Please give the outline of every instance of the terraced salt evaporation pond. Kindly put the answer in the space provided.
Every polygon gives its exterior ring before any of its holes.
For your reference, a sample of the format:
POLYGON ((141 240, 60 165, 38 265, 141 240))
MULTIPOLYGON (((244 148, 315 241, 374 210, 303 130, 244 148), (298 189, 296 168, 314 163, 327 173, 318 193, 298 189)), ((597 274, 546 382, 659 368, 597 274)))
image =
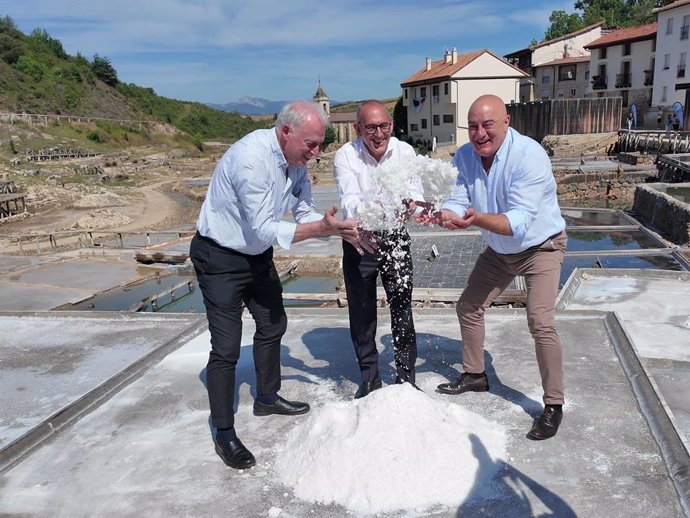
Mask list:
POLYGON ((676 271, 687 271, 690 267, 687 257, 682 254, 674 247, 654 233, 645 228, 637 221, 622 211, 610 211, 602 209, 590 209, 566 208, 561 211, 567 224, 568 246, 561 273, 560 282, 562 287, 576 268, 613 268, 658 269, 676 271))
MULTIPOLYGON (((559 283, 563 287, 576 268, 607 268, 658 269, 676 271, 690 271, 689 258, 678 249, 647 229, 623 211, 592 208, 563 208, 562 212, 566 221, 569 240, 559 283)), ((417 226, 412 227, 412 253, 415 271, 415 287, 422 297, 425 290, 441 290, 436 296, 450 296, 442 290, 455 290, 452 297, 457 297, 457 290, 464 288, 468 276, 478 256, 486 248, 479 233, 459 234, 417 226), (433 245, 441 251, 440 256, 432 261, 429 252, 433 245)), ((202 297, 192 269, 186 266, 168 269, 137 284, 112 289, 76 304, 58 308, 106 311, 205 312, 202 297)), ((289 276, 284 281, 285 307, 305 307, 334 306, 340 277, 331 269, 320 276, 320 270, 311 268, 303 275, 289 276)), ((181 253, 188 251, 188 240, 183 240, 173 248, 169 248, 181 253)), ((339 245, 333 253, 338 254, 339 245)), ((167 239, 174 241, 172 234, 167 239)))
MULTIPOLYGON (((115 288, 73 305, 57 308, 61 310, 118 311, 171 312, 180 313, 190 312, 201 313, 205 312, 201 291, 193 274, 172 272, 166 275, 158 276, 130 286, 115 288)), ((334 278, 306 276, 305 277, 293 276, 283 282, 284 293, 300 294, 317 293, 326 293, 335 294, 338 280, 334 278)), ((324 301, 309 299, 294 300, 287 297, 285 307, 320 306, 324 301)))

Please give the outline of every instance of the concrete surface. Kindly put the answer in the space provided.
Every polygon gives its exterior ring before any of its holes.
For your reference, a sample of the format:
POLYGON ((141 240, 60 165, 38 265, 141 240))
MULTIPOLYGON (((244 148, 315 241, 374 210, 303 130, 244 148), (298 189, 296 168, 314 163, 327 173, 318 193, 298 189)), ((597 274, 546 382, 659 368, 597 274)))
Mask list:
MULTIPOLYGON (((460 354, 457 319, 454 310, 420 310, 415 313, 420 349, 418 383, 430 401, 445 401, 464 406, 507 430, 507 459, 494 459, 478 453, 481 468, 500 463, 492 498, 475 500, 471 496, 456 509, 407 509, 378 516, 605 516, 612 517, 683 516, 684 510, 661 453, 616 352, 631 345, 610 332, 605 313, 568 311, 558 314, 558 328, 564 342, 567 401, 563 425, 556 439, 534 443, 523 437, 541 408, 541 389, 531 341, 523 312, 516 310, 491 310, 488 315, 486 361, 492 392, 451 397, 434 392, 435 385, 455 376, 460 354)), ((238 368, 239 400, 237 418, 238 433, 257 456, 258 466, 242 472, 227 468, 213 452, 203 374, 209 346, 209 333, 202 333, 151 367, 146 373, 81 420, 65 429, 0 478, 0 499, 4 516, 227 516, 340 517, 354 514, 341 507, 300 501, 276 477, 272 464, 286 434, 304 418, 255 417, 250 414, 255 381, 249 348, 254 326, 244 325, 243 352, 238 368)), ((342 310, 289 310, 289 327, 283 341, 283 395, 311 402, 313 409, 350 401, 359 379, 349 337, 347 316, 342 310)), ((392 383, 393 371, 388 318, 384 310, 379 314, 384 383, 392 383)), ((385 491, 385 466, 376 465, 368 476, 380 477, 385 491)), ((415 491, 414 473, 410 473, 410 491, 415 491)))

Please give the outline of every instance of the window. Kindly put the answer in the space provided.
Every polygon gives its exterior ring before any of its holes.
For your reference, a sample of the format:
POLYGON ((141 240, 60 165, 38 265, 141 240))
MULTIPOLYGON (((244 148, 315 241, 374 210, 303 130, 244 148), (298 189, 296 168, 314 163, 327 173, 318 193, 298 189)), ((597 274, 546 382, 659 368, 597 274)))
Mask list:
POLYGON ((652 52, 655 52, 656 50, 656 39, 653 39, 652 42, 652 52))
POLYGON ((427 129, 427 119, 421 119, 421 128, 423 129, 427 129))
POLYGON ((421 87, 420 92, 420 96, 421 98, 425 98, 426 96, 426 91, 427 91, 426 87, 421 87))
POLYGON ((576 97, 577 94, 576 89, 577 88, 571 88, 570 91, 570 96, 572 97, 576 97))
POLYGON ((449 83, 445 82, 447 83, 444 83, 444 95, 448 95, 449 93, 449 83))
POLYGON ((454 115, 452 114, 448 114, 450 115, 443 115, 443 122, 446 123, 453 123, 454 121, 454 115))
POLYGON ((548 69, 544 69, 542 72, 542 82, 543 84, 547 84, 551 82, 550 76, 550 72, 548 69))
POLYGON ((562 98, 564 97, 564 93, 563 90, 559 89, 557 92, 557 98, 562 98))
POLYGON ((606 59, 607 53, 607 47, 601 47, 599 51, 599 59, 606 59))
POLYGON ((680 33, 680 39, 683 40, 687 40, 688 38, 688 34, 690 27, 690 15, 685 15, 684 17, 683 15, 683 20, 680 33))
POLYGON ((663 86, 662 89, 662 93, 661 102, 667 102, 667 91, 668 87, 667 86, 663 86))
POLYGON ((621 93, 622 101, 622 105, 623 107, 627 107, 629 103, 628 96, 628 90, 622 90, 621 93))
POLYGON ((439 101, 439 85, 432 85, 432 98, 434 103, 438 103, 439 101))
POLYGON ((438 115, 433 115, 433 125, 435 126, 439 126, 440 124, 440 116, 438 115))
POLYGON ((407 99, 408 97, 408 90, 406 87, 404 90, 404 98, 407 99))
POLYGON ((671 35, 673 32, 673 18, 671 17, 667 20, 666 33, 667 35, 671 35))
POLYGON ((677 74, 677 78, 680 78, 685 77, 686 59, 687 52, 681 52, 680 56, 677 74))
POLYGON ((419 130, 419 125, 417 124, 410 124, 410 132, 415 132, 419 130))
POLYGON ((665 54, 664 57, 664 65, 663 69, 666 70, 670 68, 670 54, 665 54))
POLYGON ((630 55, 631 53, 631 44, 630 42, 623 44, 623 55, 626 56, 630 55))
POLYGON ((559 67, 559 74, 558 81, 572 81, 576 80, 576 65, 564 65, 559 67))

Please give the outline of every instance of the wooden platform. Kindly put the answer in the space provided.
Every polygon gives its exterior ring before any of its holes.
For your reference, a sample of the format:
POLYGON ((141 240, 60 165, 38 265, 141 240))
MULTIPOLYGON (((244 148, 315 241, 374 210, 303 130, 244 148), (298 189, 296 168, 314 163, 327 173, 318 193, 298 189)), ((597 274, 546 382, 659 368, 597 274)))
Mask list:
POLYGON ((17 193, 12 193, 10 194, 0 194, 0 218, 8 217, 26 211, 25 194, 17 193))

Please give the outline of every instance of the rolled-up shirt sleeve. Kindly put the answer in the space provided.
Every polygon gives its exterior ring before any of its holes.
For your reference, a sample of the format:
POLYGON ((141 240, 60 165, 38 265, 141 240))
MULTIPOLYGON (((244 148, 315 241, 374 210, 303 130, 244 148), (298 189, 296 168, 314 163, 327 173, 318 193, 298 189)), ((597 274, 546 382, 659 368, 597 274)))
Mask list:
POLYGON ((458 174, 455 187, 446 200, 441 204, 441 209, 451 210, 452 211, 460 216, 464 216, 471 202, 468 189, 468 185, 466 176, 464 173, 464 167, 460 159, 460 155, 456 154, 454 158, 453 163, 458 170, 458 174))

